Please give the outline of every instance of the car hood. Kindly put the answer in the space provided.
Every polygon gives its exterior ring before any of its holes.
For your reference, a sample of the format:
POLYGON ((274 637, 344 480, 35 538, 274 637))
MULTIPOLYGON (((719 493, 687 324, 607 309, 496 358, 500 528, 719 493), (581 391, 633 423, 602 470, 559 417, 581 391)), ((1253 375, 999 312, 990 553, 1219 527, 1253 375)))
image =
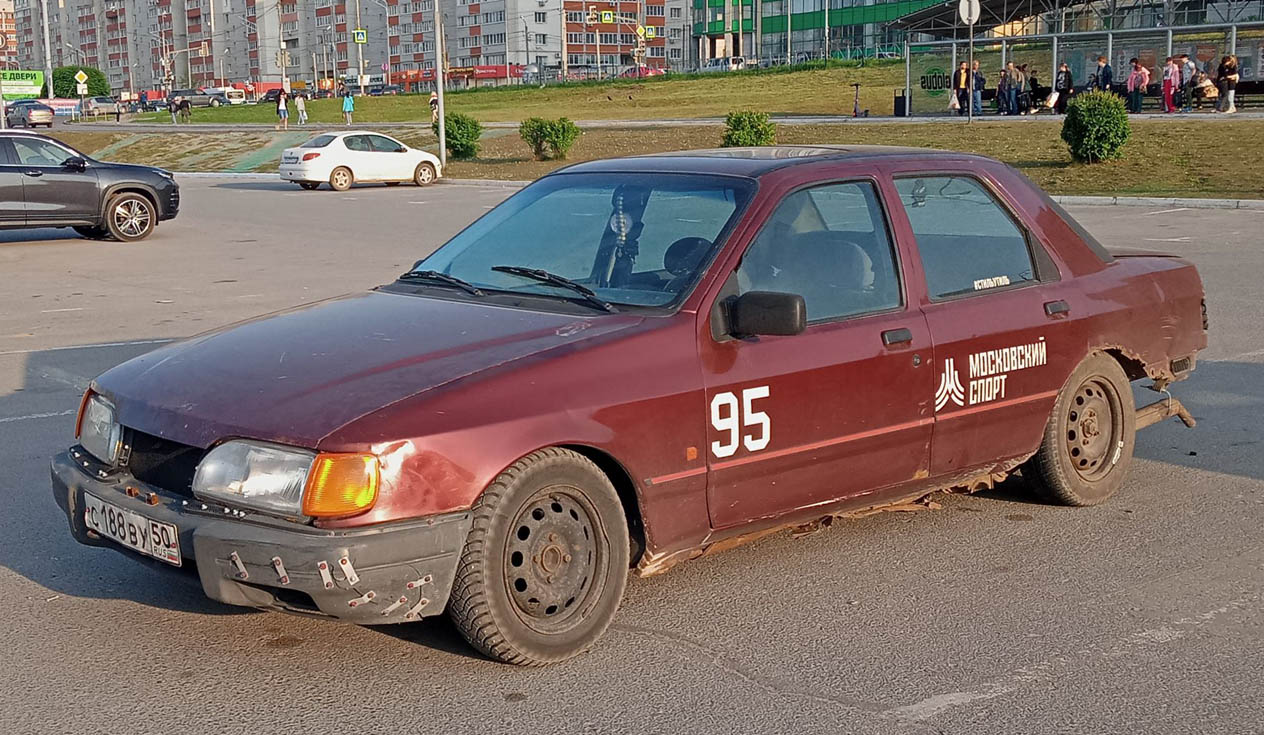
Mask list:
POLYGON ((371 291, 327 301, 249 321, 166 346, 115 367, 97 378, 96 389, 115 400, 121 424, 191 446, 206 447, 223 438, 242 437, 315 448, 321 439, 351 421, 390 404, 436 387, 549 349, 625 329, 643 321, 640 316, 610 315, 589 318, 371 291))
POLYGON ((99 161, 98 159, 97 164, 114 172, 119 172, 124 174, 139 175, 146 174, 151 175, 164 176, 168 173, 163 169, 156 167, 136 164, 120 163, 108 161, 99 161))

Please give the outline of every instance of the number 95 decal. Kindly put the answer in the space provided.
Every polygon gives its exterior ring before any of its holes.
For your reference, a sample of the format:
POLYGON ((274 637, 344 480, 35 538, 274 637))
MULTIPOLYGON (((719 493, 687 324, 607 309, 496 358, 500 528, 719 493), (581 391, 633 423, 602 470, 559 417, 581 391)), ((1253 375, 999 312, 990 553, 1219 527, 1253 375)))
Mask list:
POLYGON ((731 392, 718 393, 713 398, 710 405, 712 427, 718 432, 727 432, 727 441, 716 440, 711 443, 711 450, 714 456, 722 458, 734 455, 741 443, 750 452, 766 449, 770 441, 771 421, 766 413, 755 410, 753 404, 756 400, 769 397, 769 386, 759 386, 742 390, 740 410, 737 396, 731 392), (744 433, 739 430, 743 426, 753 429, 744 433))

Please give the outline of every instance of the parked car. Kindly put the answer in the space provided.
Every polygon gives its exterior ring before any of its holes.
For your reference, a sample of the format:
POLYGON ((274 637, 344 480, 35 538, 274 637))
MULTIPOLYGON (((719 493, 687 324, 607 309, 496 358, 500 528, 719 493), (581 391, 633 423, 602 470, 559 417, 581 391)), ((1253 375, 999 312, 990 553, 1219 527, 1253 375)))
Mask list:
POLYGON ((82 113, 85 115, 114 115, 121 112, 123 108, 118 101, 111 97, 103 96, 96 97, 88 97, 84 99, 82 113))
POLYGON ((404 622, 447 612, 469 643, 493 659, 520 664, 555 663, 589 648, 611 624, 631 566, 644 576, 785 526, 809 527, 949 489, 979 490, 1021 469, 1023 481, 1045 498, 1074 506, 1101 503, 1125 486, 1138 428, 1187 412, 1174 397, 1136 409, 1131 382, 1148 378, 1162 391, 1190 375, 1207 342, 1203 287, 1194 265, 1181 258, 1144 252, 1110 253, 1026 177, 999 161, 955 152, 877 147, 783 146, 664 154, 580 163, 546 176, 516 193, 389 284, 193 337, 131 360, 95 378, 83 399, 74 446, 52 460, 53 493, 77 540, 195 571, 207 596, 232 605, 300 612, 361 624, 404 622))
POLYGON ((192 107, 217 107, 229 104, 229 100, 220 92, 210 93, 200 89, 177 89, 170 92, 170 98, 178 100, 188 100, 192 107))
POLYGON ((402 87, 399 85, 387 85, 382 87, 375 87, 370 89, 369 94, 371 96, 392 96, 402 94, 402 87))
POLYGON ((439 159, 428 152, 412 148, 388 136, 368 130, 321 134, 298 147, 284 149, 280 161, 279 171, 282 179, 298 183, 303 189, 314 190, 326 181, 334 190, 345 191, 357 182, 386 182, 389 186, 410 180, 420 186, 431 184, 441 175, 439 159))
POLYGON ((645 78, 665 75, 666 71, 662 69, 645 65, 629 67, 619 74, 620 78, 645 78))
POLYGON ((177 217, 180 201, 179 188, 171 173, 155 167, 97 161, 50 137, 27 132, 5 131, 0 134, 0 160, 8 164, 0 167, 0 228, 71 227, 80 234, 91 239, 141 240, 151 234, 157 223, 177 217))
POLYGON ((34 99, 24 99, 5 103, 5 114, 7 126, 11 128, 21 127, 28 128, 33 128, 38 125, 44 125, 49 128, 53 127, 55 112, 51 107, 34 99))
POLYGON ((740 70, 746 68, 746 62, 745 58, 737 56, 731 57, 719 57, 706 60, 699 70, 702 73, 726 72, 740 70))

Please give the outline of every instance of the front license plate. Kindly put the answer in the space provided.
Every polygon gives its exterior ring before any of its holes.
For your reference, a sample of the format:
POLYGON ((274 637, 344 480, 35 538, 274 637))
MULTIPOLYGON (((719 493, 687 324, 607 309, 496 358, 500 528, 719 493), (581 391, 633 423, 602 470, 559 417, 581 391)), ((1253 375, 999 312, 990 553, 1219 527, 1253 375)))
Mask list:
POLYGON ((125 546, 139 552, 177 566, 182 564, 176 525, 154 521, 100 499, 85 492, 84 520, 88 528, 125 546))

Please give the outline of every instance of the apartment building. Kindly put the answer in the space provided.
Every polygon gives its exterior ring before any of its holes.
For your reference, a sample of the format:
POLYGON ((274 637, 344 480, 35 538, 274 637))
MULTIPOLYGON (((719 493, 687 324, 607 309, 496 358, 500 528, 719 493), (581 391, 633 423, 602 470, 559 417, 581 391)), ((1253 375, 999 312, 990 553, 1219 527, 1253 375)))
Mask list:
POLYGON ((667 0, 644 0, 633 2, 618 0, 563 0, 566 16, 568 69, 572 75, 605 77, 617 75, 634 66, 668 67, 667 0))
POLYGON ((0 0, 0 35, 3 39, 3 47, 0 51, 0 64, 7 68, 13 66, 16 61, 16 50, 17 36, 15 30, 14 0, 0 0))

